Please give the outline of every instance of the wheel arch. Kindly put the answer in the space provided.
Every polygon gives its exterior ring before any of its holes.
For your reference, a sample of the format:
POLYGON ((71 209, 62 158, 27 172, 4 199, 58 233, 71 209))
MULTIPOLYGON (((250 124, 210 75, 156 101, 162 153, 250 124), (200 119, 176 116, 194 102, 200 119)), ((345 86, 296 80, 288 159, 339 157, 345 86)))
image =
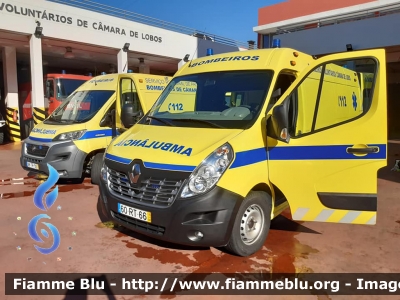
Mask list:
POLYGON ((264 183, 259 183, 252 188, 251 191, 261 191, 266 193, 271 197, 272 201, 272 213, 271 218, 273 218, 274 211, 275 207, 277 207, 282 204, 286 202, 289 207, 289 204, 283 192, 276 186, 272 183, 267 184, 267 183, 262 182, 264 183))

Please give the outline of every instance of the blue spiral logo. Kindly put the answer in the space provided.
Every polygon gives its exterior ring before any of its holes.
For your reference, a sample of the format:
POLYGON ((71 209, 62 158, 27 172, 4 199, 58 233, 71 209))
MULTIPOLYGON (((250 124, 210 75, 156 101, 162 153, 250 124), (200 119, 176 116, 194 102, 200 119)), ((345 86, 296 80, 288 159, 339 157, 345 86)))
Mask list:
MULTIPOLYGON (((49 176, 47 180, 38 187, 34 194, 33 201, 35 206, 39 208, 40 210, 45 211, 49 210, 52 207, 56 200, 58 195, 58 185, 51 192, 46 195, 45 196, 46 192, 50 190, 52 186, 56 184, 59 178, 59 174, 51 165, 47 164, 49 171, 49 176), (46 196, 44 200, 42 199, 46 196)), ((60 243, 60 235, 58 230, 55 226, 51 224, 46 222, 42 222, 50 231, 54 239, 52 246, 49 248, 44 248, 34 245, 37 250, 42 254, 49 254, 55 251, 59 247, 60 243)), ((36 227, 40 219, 44 218, 47 219, 52 219, 46 214, 40 214, 32 218, 28 225, 28 232, 32 239, 40 244, 44 242, 41 238, 37 232, 36 227)), ((45 238, 49 238, 49 232, 43 228, 40 232, 45 238)))

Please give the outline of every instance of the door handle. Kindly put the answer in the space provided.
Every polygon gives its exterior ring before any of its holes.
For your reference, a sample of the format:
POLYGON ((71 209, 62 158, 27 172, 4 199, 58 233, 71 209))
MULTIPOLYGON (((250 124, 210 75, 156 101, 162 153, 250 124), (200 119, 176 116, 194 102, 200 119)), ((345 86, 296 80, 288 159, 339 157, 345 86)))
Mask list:
POLYGON ((379 151, 379 147, 373 146, 374 147, 370 147, 366 146, 368 147, 348 147, 346 150, 347 153, 356 154, 363 154, 378 153, 379 151))

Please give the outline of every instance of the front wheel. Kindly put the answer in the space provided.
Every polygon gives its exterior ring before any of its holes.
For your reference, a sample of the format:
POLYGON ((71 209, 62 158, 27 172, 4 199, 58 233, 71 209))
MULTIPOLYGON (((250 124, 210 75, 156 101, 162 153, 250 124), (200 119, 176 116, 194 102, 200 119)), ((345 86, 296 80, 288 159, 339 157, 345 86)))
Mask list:
POLYGON ((100 183, 100 178, 101 170, 103 162, 103 153, 97 153, 94 157, 91 167, 91 183, 95 185, 99 185, 100 183))
POLYGON ((265 242, 270 228, 272 205, 272 199, 267 193, 259 191, 251 191, 243 201, 236 216, 230 239, 226 247, 228 251, 240 256, 248 256, 260 250, 265 242))

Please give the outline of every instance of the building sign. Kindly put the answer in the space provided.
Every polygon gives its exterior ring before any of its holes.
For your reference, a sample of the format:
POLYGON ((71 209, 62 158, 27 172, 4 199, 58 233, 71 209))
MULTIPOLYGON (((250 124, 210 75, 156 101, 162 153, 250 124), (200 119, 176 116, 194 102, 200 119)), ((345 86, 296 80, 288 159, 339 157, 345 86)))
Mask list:
POLYGON ((39 21, 44 20, 53 22, 66 24, 84 28, 89 28, 97 31, 101 31, 123 36, 128 36, 132 38, 144 40, 157 43, 162 43, 162 37, 133 30, 114 26, 104 23, 101 21, 90 22, 86 20, 82 19, 75 18, 65 15, 56 14, 46 10, 41 10, 33 9, 4 2, 0 2, 0 12, 3 12, 18 15, 34 18, 39 21))

